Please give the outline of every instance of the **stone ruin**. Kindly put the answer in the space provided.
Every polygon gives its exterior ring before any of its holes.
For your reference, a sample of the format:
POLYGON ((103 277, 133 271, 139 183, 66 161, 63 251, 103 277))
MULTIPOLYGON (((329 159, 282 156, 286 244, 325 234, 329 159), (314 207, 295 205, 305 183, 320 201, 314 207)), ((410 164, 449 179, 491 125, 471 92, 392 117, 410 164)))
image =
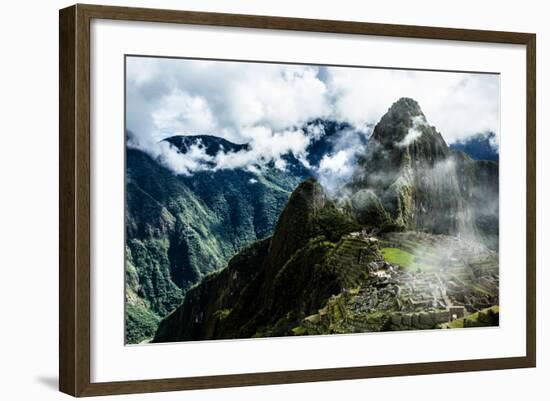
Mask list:
MULTIPOLYGON (((406 269, 400 266, 383 261, 373 261, 366 263, 368 278, 360 288, 344 291, 339 298, 333 298, 328 304, 339 305, 337 314, 343 316, 340 329, 344 332, 358 332, 384 330, 405 330, 438 328, 454 320, 466 317, 470 314, 498 304, 498 260, 491 254, 486 255, 473 248, 462 249, 474 245, 464 244, 458 239, 450 237, 421 234, 424 241, 433 241, 443 237, 445 241, 455 241, 462 247, 457 247, 459 255, 450 254, 439 269, 406 269), (476 256, 469 259, 461 256, 470 254, 476 256)), ((334 324, 334 317, 327 306, 315 318, 326 325, 334 324)), ((379 242, 375 237, 366 237, 366 233, 353 233, 371 243, 379 242)))

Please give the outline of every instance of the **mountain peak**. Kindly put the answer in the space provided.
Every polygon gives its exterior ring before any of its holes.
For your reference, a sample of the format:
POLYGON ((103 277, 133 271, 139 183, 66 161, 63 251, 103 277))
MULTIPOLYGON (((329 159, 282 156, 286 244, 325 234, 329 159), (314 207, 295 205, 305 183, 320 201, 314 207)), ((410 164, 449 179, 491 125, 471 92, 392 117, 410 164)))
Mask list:
POLYGON ((411 98, 406 97, 402 97, 392 104, 392 105, 387 112, 396 113, 403 115, 404 113, 408 113, 413 116, 423 115, 421 108, 418 102, 411 98))
POLYGON ((328 201, 327 197, 321 185, 314 178, 309 178, 301 183, 293 192, 287 204, 280 217, 273 236, 271 247, 274 254, 278 255, 279 259, 286 260, 299 247, 303 245, 304 239, 299 237, 305 232, 309 234, 311 223, 320 210, 325 206, 328 201))
POLYGON ((174 146, 183 154, 187 153, 193 145, 196 145, 204 148, 206 153, 210 156, 214 156, 219 152, 236 152, 248 149, 248 144, 237 144, 220 137, 212 135, 178 135, 166 138, 163 140, 174 146))
POLYGON ((382 117, 375 127, 373 134, 373 138, 383 145, 392 147, 402 145, 408 145, 415 139, 422 135, 427 130, 423 128, 430 128, 422 111, 418 102, 410 98, 401 98, 394 103, 382 117))
POLYGON ((338 208, 333 200, 328 197, 321 184, 313 178, 308 178, 297 187, 290 197, 286 207, 281 214, 273 235, 271 243, 269 263, 272 274, 276 274, 282 263, 292 256, 297 250, 305 245, 308 240, 314 237, 321 236, 335 241, 345 234, 358 229, 358 225, 342 212, 338 208))

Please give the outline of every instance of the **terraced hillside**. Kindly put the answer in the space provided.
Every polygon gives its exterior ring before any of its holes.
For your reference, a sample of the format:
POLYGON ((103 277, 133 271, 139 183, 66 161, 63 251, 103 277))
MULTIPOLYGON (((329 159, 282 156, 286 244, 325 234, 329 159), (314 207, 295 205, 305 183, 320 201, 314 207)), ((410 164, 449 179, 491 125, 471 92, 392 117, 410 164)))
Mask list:
POLYGON ((498 249, 498 181, 499 170, 497 162, 485 160, 473 160, 462 151, 449 148, 436 128, 430 125, 417 102, 409 98, 401 98, 393 104, 375 127, 365 153, 359 160, 352 178, 343 192, 350 194, 350 208, 360 223, 389 231, 412 230, 455 236, 467 234, 494 249, 498 249))
MULTIPOLYGON (((317 120, 307 123, 302 129, 306 131, 314 126, 319 132, 309 144, 307 163, 300 161, 290 153, 284 155, 285 169, 278 168, 271 164, 250 166, 255 168, 216 169, 214 159, 220 152, 234 155, 251 150, 249 144, 235 144, 218 136, 208 135, 171 136, 158 143, 158 146, 169 144, 183 160, 198 148, 212 159, 204 162, 203 169, 188 175, 175 173, 165 165, 161 156, 152 156, 144 151, 128 147, 126 157, 126 343, 137 343, 150 339, 155 333, 161 320, 180 305, 188 289, 207 278, 209 274, 226 266, 231 257, 248 246, 271 235, 290 195, 300 182, 314 173, 325 155, 331 155, 338 150, 339 144, 353 142, 359 150, 365 146, 368 137, 364 132, 353 129, 349 124, 328 120, 317 120)), ((134 135, 127 131, 128 139, 134 135)))
MULTIPOLYGON (((383 260, 368 263, 368 278, 359 286, 351 288, 331 297, 325 306, 316 313, 305 318, 302 324, 294 329, 294 334, 314 334, 445 328, 498 325, 498 254, 482 245, 455 237, 415 232, 384 233, 378 240, 370 238, 378 243, 383 260), (485 310, 492 307, 489 319, 485 310)), ((354 233, 360 238, 365 233, 354 233)))
MULTIPOLYGON (((301 184, 293 194, 277 225, 274 236, 254 245, 231 260, 227 268, 213 274, 187 293, 184 304, 162 321, 153 342, 361 332, 443 328, 448 323, 470 316, 469 323, 484 315, 475 313, 498 304, 498 258, 496 253, 483 245, 455 237, 415 232, 393 232, 376 235, 351 220, 327 198, 319 184, 310 179, 301 184)), ((478 325, 498 324, 498 319, 485 320, 478 325)))
POLYGON ((301 182, 293 192, 279 216, 272 236, 246 247, 232 258, 226 267, 205 276, 199 284, 188 289, 181 305, 160 322, 152 342, 160 342, 298 335, 448 328, 497 325, 499 320, 498 217, 498 164, 490 161, 473 160, 462 152, 451 150, 435 127, 430 125, 417 102, 403 97, 393 104, 375 127, 364 151, 358 158, 348 182, 329 195, 317 179, 309 178, 301 182))

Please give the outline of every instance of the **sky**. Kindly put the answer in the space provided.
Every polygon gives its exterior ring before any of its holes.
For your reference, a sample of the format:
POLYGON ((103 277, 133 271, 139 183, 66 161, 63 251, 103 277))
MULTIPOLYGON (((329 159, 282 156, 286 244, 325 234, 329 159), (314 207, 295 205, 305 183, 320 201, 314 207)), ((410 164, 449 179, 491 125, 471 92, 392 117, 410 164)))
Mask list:
MULTIPOLYGON (((498 75, 347 67, 318 66, 139 57, 127 57, 126 62, 126 127, 132 134, 127 145, 143 150, 160 159, 177 174, 187 174, 207 168, 205 162, 218 168, 254 168, 258 163, 272 161, 284 168, 281 155, 291 152, 299 159, 305 160, 307 146, 315 136, 322 135, 318 127, 305 125, 316 118, 331 119, 347 122, 357 130, 369 132, 393 103, 402 97, 410 97, 418 101, 426 117, 427 123, 436 127, 448 144, 465 139, 476 134, 491 131, 499 134, 500 81, 498 75), (160 140, 173 135, 197 135, 202 134, 216 135, 236 143, 250 143, 249 150, 237 153, 222 153, 213 157, 197 146, 184 158, 160 140)), ((338 160, 326 160, 326 166, 338 160)), ((341 151, 338 158, 345 157, 341 151)))

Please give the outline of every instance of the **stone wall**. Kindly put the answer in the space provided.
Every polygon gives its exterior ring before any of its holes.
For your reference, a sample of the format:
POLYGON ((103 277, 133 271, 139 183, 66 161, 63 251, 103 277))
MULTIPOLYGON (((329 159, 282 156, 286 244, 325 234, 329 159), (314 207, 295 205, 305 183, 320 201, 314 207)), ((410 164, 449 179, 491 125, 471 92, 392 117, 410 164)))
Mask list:
POLYGON ((449 322, 451 316, 449 310, 438 310, 434 311, 416 312, 411 313, 395 312, 391 316, 390 330, 403 330, 426 329, 436 328, 440 324, 449 322))

